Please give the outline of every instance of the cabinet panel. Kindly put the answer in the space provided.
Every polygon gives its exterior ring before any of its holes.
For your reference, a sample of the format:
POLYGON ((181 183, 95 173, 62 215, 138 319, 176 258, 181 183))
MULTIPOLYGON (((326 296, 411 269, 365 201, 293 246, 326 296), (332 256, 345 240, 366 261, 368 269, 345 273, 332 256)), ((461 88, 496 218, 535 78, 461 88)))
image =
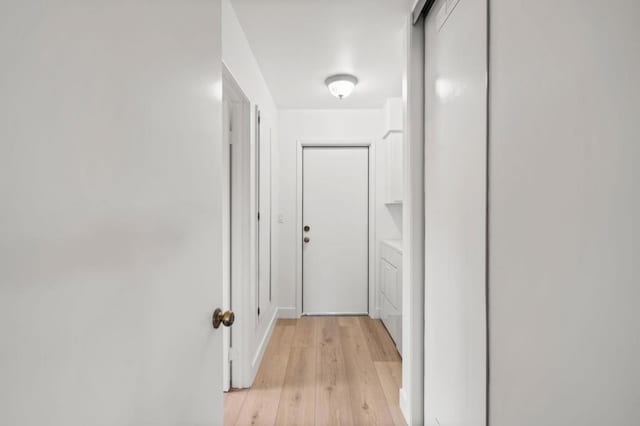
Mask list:
POLYGON ((401 354, 402 336, 402 254, 396 249, 387 244, 382 243, 380 247, 380 256, 379 263, 380 279, 379 284, 380 300, 381 318, 401 354))
POLYGON ((385 157, 385 203, 390 204, 397 204, 402 203, 403 195, 403 133, 395 132, 389 134, 382 142, 383 154, 385 157))
POLYGON ((389 136, 389 174, 390 172, 389 183, 390 192, 389 197, 392 202, 397 203, 401 203, 403 199, 403 133, 394 133, 389 136))
POLYGON ((395 132, 402 131, 403 127, 403 102, 402 98, 389 98, 385 103, 385 126, 384 133, 386 136, 390 132, 395 132))

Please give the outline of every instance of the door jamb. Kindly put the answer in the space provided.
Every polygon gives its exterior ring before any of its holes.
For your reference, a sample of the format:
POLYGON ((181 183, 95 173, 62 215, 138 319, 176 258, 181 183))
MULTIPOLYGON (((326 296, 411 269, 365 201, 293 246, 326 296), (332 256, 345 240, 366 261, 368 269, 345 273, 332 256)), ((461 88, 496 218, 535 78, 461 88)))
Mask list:
POLYGON ((425 106, 424 75, 425 59, 424 17, 420 15, 426 5, 434 4, 432 0, 425 1, 419 0, 415 6, 420 9, 418 19, 414 19, 416 12, 409 14, 406 24, 406 66, 405 85, 403 94, 404 110, 404 162, 403 247, 403 322, 403 344, 402 387, 399 392, 400 408, 408 424, 422 424, 424 420, 424 400, 425 300, 424 296, 425 276, 425 227, 424 134, 425 106))
POLYGON ((308 147, 367 147, 369 151, 369 204, 368 255, 368 316, 373 316, 376 309, 376 305, 375 252, 375 193, 375 167, 376 161, 375 144, 370 140, 355 139, 357 140, 297 140, 296 181, 296 304, 296 313, 298 318, 302 316, 302 232, 302 194, 303 190, 302 183, 302 164, 303 148, 308 147))

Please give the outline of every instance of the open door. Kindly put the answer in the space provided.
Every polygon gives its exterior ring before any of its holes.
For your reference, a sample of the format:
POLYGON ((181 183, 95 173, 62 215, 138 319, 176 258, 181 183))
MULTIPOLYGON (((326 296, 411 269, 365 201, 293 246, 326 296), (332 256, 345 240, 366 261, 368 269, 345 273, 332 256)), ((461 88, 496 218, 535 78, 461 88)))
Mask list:
POLYGON ((218 1, 32 2, 9 0, 0 3, 0 56, 7 65, 0 74, 0 192, 3 201, 0 216, 0 334, 3 340, 0 355, 0 425, 222 425, 222 331, 211 326, 214 309, 222 306, 222 142, 220 5, 218 1))

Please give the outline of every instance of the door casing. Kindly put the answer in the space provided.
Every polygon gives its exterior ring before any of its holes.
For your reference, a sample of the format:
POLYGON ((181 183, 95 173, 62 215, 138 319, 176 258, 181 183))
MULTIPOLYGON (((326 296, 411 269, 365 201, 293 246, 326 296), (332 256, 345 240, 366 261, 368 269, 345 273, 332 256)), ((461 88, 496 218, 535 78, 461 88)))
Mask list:
POLYGON ((232 213, 229 221, 230 231, 230 281, 223 284, 230 287, 228 304, 237 317, 229 340, 231 344, 229 356, 231 363, 231 387, 238 388, 250 387, 252 379, 251 375, 250 334, 252 311, 252 305, 250 298, 254 266, 253 262, 251 225, 254 221, 254 216, 251 211, 252 200, 251 193, 251 170, 250 123, 251 103, 227 67, 223 63, 223 96, 229 103, 233 128, 231 134, 230 156, 224 156, 231 170, 229 187, 232 213))

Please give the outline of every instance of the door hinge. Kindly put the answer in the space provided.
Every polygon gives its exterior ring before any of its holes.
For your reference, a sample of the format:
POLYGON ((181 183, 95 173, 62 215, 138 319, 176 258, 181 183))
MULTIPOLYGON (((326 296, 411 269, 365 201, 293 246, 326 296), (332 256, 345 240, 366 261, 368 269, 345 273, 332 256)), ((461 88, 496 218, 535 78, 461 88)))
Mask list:
POLYGON ((260 212, 257 212, 257 219, 259 222, 260 218, 260 212))
POLYGON ((260 314, 260 309, 258 306, 257 311, 258 317, 260 314))
POLYGON ((229 360, 230 362, 234 360, 236 360, 236 355, 237 357, 236 350, 232 347, 230 347, 229 350, 228 354, 229 360))

